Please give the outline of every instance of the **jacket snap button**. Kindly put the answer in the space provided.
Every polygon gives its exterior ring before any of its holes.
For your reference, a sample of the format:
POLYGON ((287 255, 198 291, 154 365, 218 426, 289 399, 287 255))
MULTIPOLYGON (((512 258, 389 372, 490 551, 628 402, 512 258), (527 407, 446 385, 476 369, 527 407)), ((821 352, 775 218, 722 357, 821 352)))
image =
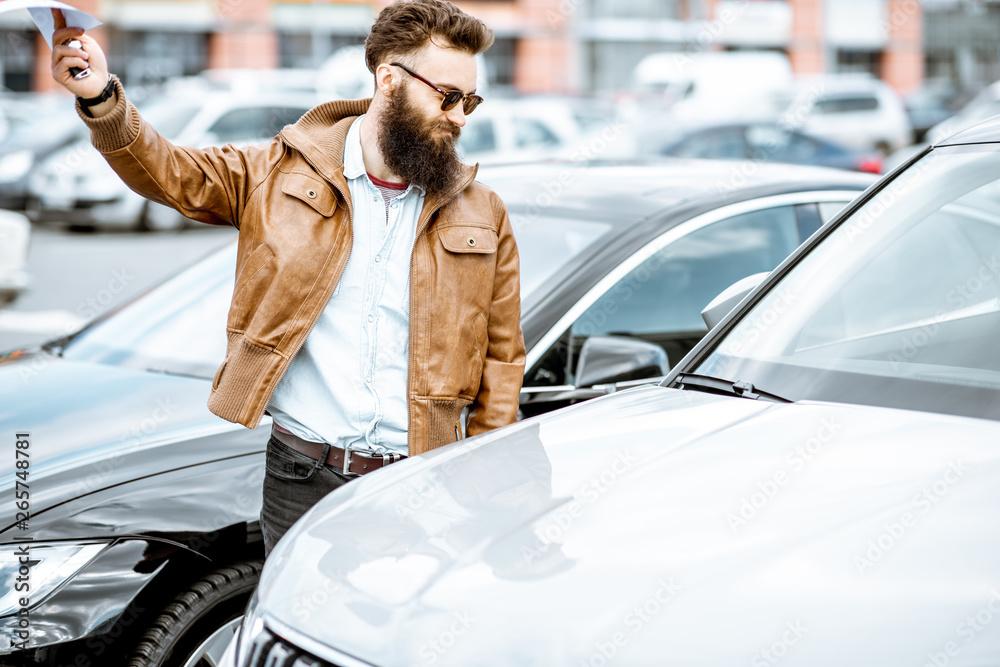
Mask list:
POLYGON ((315 199, 317 195, 316 191, 311 189, 306 192, 307 196, 311 199, 315 199))
POLYGON ((468 245, 472 247, 476 246, 476 241, 474 237, 469 237, 467 240, 468 245))

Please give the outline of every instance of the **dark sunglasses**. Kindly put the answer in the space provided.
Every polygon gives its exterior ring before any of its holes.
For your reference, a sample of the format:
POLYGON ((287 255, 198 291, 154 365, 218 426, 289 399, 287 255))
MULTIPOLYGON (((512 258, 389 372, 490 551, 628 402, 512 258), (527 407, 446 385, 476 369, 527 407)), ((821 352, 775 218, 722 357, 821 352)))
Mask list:
POLYGON ((412 76, 434 89, 435 91, 444 96, 441 106, 441 111, 448 111, 455 108, 461 101, 465 115, 469 115, 484 101, 481 96, 474 94, 465 94, 461 91, 455 90, 448 91, 439 87, 401 63, 394 62, 389 65, 399 67, 412 76))

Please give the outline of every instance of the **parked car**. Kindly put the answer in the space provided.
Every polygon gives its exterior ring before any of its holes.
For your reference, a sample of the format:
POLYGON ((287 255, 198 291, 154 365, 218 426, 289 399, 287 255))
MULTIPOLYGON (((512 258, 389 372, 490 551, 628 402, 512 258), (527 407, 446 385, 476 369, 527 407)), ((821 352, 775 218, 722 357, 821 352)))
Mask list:
POLYGON ((686 51, 652 53, 642 58, 632 72, 632 87, 628 94, 647 102, 672 108, 679 118, 690 119, 731 116, 734 108, 739 108, 761 93, 777 91, 792 82, 792 69, 788 56, 781 52, 748 50, 730 51, 690 50, 686 51))
POLYGON ((10 131, 0 143, 0 208, 23 211, 26 207, 29 196, 28 186, 31 173, 42 162, 54 153, 78 141, 84 140, 88 133, 84 124, 79 120, 70 99, 36 99, 32 101, 20 100, 17 121, 10 124, 10 131))
MULTIPOLYGON (((0 358, 0 426, 7 434, 26 433, 30 458, 30 519, 0 523, 0 580, 9 592, 17 574, 18 537, 32 537, 31 632, 19 646, 0 645, 0 664, 24 667, 46 660, 53 664, 214 666, 234 631, 256 581, 262 555, 258 517, 269 416, 254 430, 220 420, 205 407, 214 373, 225 357, 227 308, 234 292, 235 242, 78 332, 38 348, 15 350, 0 358)), ((766 165, 748 178, 732 179, 732 164, 678 159, 665 164, 592 166, 565 163, 499 168, 481 175, 505 198, 520 249, 522 322, 529 357, 521 406, 526 417, 602 394, 645 377, 662 377, 707 331, 698 314, 706 300, 737 278, 771 269, 873 180, 869 176, 840 171, 766 165)), ((0 595, 0 633, 17 637, 19 602, 16 595, 0 595)), ((13 499, 14 454, 0 460, 0 472, 13 499)))
MULTIPOLYGON (((186 219, 174 209, 147 200, 129 189, 86 138, 52 155, 32 175, 29 182, 28 214, 34 221, 67 224, 83 227, 107 229, 142 229, 152 231, 169 231, 181 229, 187 224, 186 219)), ((174 96, 159 98, 141 109, 142 116, 162 135, 176 144, 200 147, 231 143, 238 146, 270 141, 286 124, 293 123, 320 100, 312 96, 287 93, 243 95, 229 92, 216 92, 184 97, 174 96)))
POLYGON ((494 164, 556 158, 573 149, 584 137, 573 111, 567 103, 551 99, 545 100, 491 98, 468 117, 459 137, 458 150, 466 163, 494 164))
POLYGON ((847 148, 832 142, 772 123, 724 123, 675 127, 675 138, 667 141, 657 152, 662 156, 767 161, 832 167, 878 174, 881 168, 882 156, 878 151, 861 151, 847 148))
POLYGON ((939 123, 954 115, 958 108, 955 104, 956 97, 960 96, 960 91, 953 86, 940 86, 925 87, 904 97, 905 104, 913 131, 913 142, 918 143, 924 141, 929 130, 939 123))
POLYGON ((752 113, 777 116, 804 132, 859 150, 878 150, 885 155, 912 142, 912 129, 902 97, 885 83, 872 77, 863 75, 829 75, 820 77, 803 77, 782 91, 765 97, 759 104, 752 107, 752 113))
POLYGON ((926 141, 933 143, 939 142, 980 123, 1000 113, 1000 81, 996 81, 984 88, 961 108, 957 113, 936 124, 928 130, 925 136, 926 141))
POLYGON ((772 272, 734 285, 705 309, 706 319, 720 321, 659 385, 636 388, 544 415, 397 464, 330 493, 293 526, 272 553, 225 667, 299 663, 318 666, 475 665, 833 665, 992 664, 1000 649, 1000 633, 990 624, 999 609, 1000 543, 990 529, 1000 508, 1000 259, 1000 119, 965 132, 862 195, 772 272))
POLYGON ((0 210, 0 307, 15 300, 30 285, 30 278, 26 269, 28 250, 30 238, 30 224, 26 217, 21 214, 9 211, 0 210))

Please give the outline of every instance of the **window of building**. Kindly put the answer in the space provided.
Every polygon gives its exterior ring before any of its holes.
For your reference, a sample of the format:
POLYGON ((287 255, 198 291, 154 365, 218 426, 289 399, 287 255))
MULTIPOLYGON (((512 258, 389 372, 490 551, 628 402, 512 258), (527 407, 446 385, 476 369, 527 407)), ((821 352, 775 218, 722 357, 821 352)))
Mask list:
POLYGON ((881 78, 880 74, 881 56, 881 51, 841 49, 837 51, 836 70, 837 73, 867 73, 876 78, 881 78))
POLYGON ((20 30, 8 29, 0 30, 0 39, 2 43, 0 47, 0 73, 3 86, 11 90, 19 92, 26 92, 32 89, 35 58, 35 39, 36 31, 33 26, 20 30))

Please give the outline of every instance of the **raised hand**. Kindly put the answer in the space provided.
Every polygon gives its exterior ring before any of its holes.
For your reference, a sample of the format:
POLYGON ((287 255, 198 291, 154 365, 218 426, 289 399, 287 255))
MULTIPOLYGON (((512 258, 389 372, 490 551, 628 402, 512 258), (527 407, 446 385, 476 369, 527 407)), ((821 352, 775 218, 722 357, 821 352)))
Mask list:
POLYGON ((67 27, 61 9, 52 9, 56 29, 53 35, 52 72, 54 80, 74 95, 84 98, 91 98, 100 95, 107 84, 109 76, 105 55, 96 41, 78 27, 67 27), (81 79, 75 79, 69 68, 87 69, 91 68, 91 75, 81 79), (79 47, 67 45, 72 39, 81 42, 79 47))

